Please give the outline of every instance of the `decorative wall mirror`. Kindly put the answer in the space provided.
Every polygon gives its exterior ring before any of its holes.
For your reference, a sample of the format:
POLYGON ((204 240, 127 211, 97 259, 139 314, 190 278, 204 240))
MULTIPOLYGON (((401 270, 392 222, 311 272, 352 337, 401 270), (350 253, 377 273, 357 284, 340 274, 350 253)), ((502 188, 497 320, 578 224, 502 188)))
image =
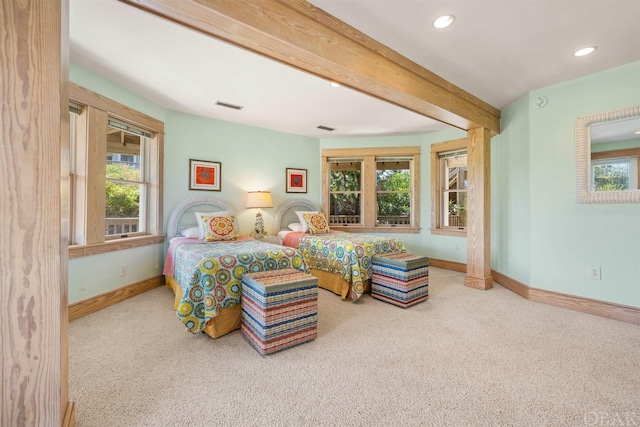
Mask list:
POLYGON ((640 203, 640 105, 617 110, 578 117, 575 124, 576 184, 576 200, 580 203, 640 203))

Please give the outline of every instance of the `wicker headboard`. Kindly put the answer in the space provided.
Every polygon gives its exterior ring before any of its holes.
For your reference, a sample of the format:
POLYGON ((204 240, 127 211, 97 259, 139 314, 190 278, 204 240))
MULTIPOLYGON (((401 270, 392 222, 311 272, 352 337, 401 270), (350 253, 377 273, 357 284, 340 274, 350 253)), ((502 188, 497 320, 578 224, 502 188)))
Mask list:
POLYGON ((234 217, 234 229, 239 230, 238 214, 235 208, 229 203, 219 199, 208 197, 196 197, 187 199, 180 203, 173 209, 169 218, 167 229, 167 239, 181 235, 182 230, 189 228, 198 226, 194 212, 210 212, 227 211, 231 212, 234 217))
POLYGON ((274 233, 276 234, 282 230, 288 230, 288 224, 300 222, 295 212, 296 211, 320 211, 319 207, 314 203, 308 200, 302 199, 290 199, 280 205, 277 209, 274 218, 274 233))

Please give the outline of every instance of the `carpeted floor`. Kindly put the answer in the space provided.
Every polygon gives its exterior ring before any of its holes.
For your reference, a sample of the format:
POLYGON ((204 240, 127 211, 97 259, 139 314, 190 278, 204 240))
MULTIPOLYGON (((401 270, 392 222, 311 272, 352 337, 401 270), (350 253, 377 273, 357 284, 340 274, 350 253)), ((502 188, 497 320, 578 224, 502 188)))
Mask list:
POLYGON ((640 326, 537 303, 522 298, 498 285, 486 292, 464 287, 462 273, 430 268, 430 300, 405 310, 376 300, 367 295, 355 303, 347 303, 328 291, 320 290, 318 313, 318 337, 314 341, 267 356, 259 356, 238 331, 214 340, 205 335, 188 333, 172 311, 173 293, 162 287, 69 323, 70 399, 75 401, 77 426, 510 426, 640 425, 640 326))

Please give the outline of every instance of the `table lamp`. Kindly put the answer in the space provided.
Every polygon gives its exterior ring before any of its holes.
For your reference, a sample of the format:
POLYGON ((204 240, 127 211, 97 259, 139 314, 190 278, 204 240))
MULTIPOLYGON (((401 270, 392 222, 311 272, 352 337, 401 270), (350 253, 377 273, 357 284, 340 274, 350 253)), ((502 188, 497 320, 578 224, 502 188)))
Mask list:
MULTIPOLYGON (((252 191, 248 192, 246 209, 254 208, 273 208, 271 193, 267 191, 252 191)), ((257 211, 253 232, 253 237, 258 239, 266 236, 266 232, 264 227, 264 223, 261 212, 257 211)))

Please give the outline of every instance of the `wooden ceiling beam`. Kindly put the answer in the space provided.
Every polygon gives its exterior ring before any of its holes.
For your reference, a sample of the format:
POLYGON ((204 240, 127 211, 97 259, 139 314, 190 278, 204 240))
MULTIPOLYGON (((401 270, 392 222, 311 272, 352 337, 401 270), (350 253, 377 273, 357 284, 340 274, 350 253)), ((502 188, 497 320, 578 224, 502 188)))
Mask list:
POLYGON ((500 133, 500 111, 452 84, 320 9, 303 0, 119 0, 131 5, 200 32, 328 80, 337 82, 366 94, 464 130, 482 127, 490 130, 495 134, 500 133))

